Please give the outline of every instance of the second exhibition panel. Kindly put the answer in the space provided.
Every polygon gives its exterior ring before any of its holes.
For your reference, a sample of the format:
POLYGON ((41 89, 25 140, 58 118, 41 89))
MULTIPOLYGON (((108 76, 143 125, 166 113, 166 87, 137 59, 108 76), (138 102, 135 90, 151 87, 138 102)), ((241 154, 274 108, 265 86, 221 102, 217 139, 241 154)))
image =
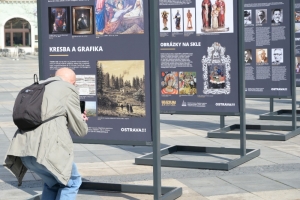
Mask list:
POLYGON ((290 41, 291 21, 291 9, 290 1, 276 0, 271 1, 267 0, 245 0, 244 10, 245 40, 245 69, 246 91, 246 97, 291 97, 291 73, 290 51, 291 45, 290 41))
POLYGON ((183 1, 179 0, 171 1, 159 0, 159 27, 160 79, 161 113, 179 113, 202 114, 226 114, 235 115, 239 114, 239 88, 238 83, 239 79, 238 54, 238 0, 199 0, 183 1))

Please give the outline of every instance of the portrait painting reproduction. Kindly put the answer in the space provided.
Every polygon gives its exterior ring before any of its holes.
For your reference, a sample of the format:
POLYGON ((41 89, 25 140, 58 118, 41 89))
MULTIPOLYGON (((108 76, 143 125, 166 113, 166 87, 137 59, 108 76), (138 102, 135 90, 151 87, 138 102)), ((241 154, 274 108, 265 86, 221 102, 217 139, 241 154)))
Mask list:
POLYGON ((93 34, 93 7, 91 6, 79 6, 77 7, 72 7, 72 14, 73 34, 93 34))
POLYGON ((67 7, 49 7, 48 13, 49 15, 49 34, 66 34, 70 33, 69 11, 69 8, 67 7))

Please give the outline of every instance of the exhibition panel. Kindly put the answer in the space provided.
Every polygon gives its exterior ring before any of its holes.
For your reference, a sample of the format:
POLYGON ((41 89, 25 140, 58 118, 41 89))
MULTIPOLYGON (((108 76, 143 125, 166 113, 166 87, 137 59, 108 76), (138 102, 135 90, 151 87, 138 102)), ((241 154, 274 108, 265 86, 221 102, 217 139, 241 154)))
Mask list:
POLYGON ((40 48, 40 77, 44 79, 54 76, 55 71, 62 67, 68 67, 74 70, 76 74, 76 87, 80 96, 80 100, 84 102, 86 111, 89 118, 88 123, 89 128, 88 135, 83 139, 73 136, 75 142, 119 144, 152 145, 151 126, 150 63, 149 0, 115 1, 111 0, 61 1, 41 1, 41 33, 39 34, 41 43, 40 48))
POLYGON ((199 114, 218 115, 222 114, 231 115, 239 115, 240 111, 239 106, 239 86, 238 41, 238 8, 237 1, 228 0, 216 1, 205 0, 201 1, 192 0, 175 3, 167 3, 167 1, 159 1, 159 24, 160 28, 159 32, 160 38, 159 42, 160 64, 160 77, 161 113, 172 114, 199 114))
MULTIPOLYGON (((244 0, 221 0, 213 1, 209 0, 195 1, 178 1, 170 2, 162 0, 158 2, 159 6, 160 28, 159 32, 160 36, 159 49, 160 47, 160 77, 161 113, 165 114, 220 115, 239 115, 241 124, 239 137, 240 141, 240 148, 218 148, 176 145, 164 148, 160 150, 162 157, 177 152, 177 151, 199 153, 199 155, 212 156, 214 153, 221 157, 228 155, 238 155, 237 159, 227 160, 224 163, 203 161, 205 162, 183 160, 161 159, 161 165, 167 167, 193 168, 223 170, 229 170, 259 156, 260 150, 246 148, 245 102, 244 43, 244 22, 243 18, 244 14, 244 0)), ((152 165, 154 161, 151 153, 135 159, 135 163, 141 165, 152 165)))
POLYGON ((291 97, 291 80, 292 72, 290 54, 291 56, 291 44, 290 40, 291 22, 291 1, 273 0, 245 0, 244 13, 245 49, 245 67, 246 97, 248 98, 255 97, 259 98, 282 97, 291 97))
MULTIPOLYGON (((300 130, 296 124, 297 120, 296 97, 295 52, 295 24, 295 19, 297 12, 294 7, 299 8, 299 4, 295 4, 295 0, 287 1, 275 0, 271 1, 267 0, 258 1, 252 0, 245 0, 244 16, 245 46, 244 52, 245 60, 246 98, 270 98, 270 112, 259 116, 259 119, 270 120, 288 120, 292 121, 292 126, 281 126, 265 125, 247 124, 246 129, 253 132, 246 135, 248 139, 284 141, 300 134, 300 130), (274 98, 287 98, 291 99, 291 104, 292 110, 281 110, 274 113, 274 98), (276 131, 287 131, 287 133, 276 133, 276 131)), ((208 137, 213 138, 238 139, 238 134, 227 133, 243 126, 238 124, 230 125, 225 127, 224 116, 220 116, 222 124, 220 129, 208 132, 208 137)))
POLYGON ((157 20, 158 9, 155 1, 141 0, 126 0, 122 1, 108 0, 74 0, 70 1, 60 0, 50 0, 46 1, 38 0, 39 35, 39 60, 40 78, 46 79, 54 75, 56 70, 63 67, 67 67, 73 69, 77 75, 74 89, 78 90, 80 97, 81 112, 86 111, 89 118, 88 123, 89 130, 87 136, 83 138, 73 137, 73 142, 107 144, 144 145, 152 145, 154 153, 153 182, 153 186, 107 183, 83 182, 80 189, 93 190, 101 190, 126 193, 153 194, 154 199, 160 199, 171 200, 176 199, 182 195, 182 188, 176 187, 161 187, 160 145, 159 102, 158 89, 158 71, 156 64, 158 51, 155 46, 157 39, 157 24, 151 23, 157 20))

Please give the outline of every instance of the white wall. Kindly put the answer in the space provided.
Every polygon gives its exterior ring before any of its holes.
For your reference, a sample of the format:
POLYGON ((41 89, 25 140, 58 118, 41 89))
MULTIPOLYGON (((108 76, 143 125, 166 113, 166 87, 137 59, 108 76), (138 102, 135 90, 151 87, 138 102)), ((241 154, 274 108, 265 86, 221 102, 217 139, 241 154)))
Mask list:
MULTIPOLYGON (((37 44, 35 42, 35 35, 38 35, 37 30, 37 15, 36 17, 37 6, 36 1, 26 1, 22 2, 22 1, 17 2, 11 1, 0 1, 0 48, 5 48, 4 43, 4 26, 7 21, 13 18, 22 18, 26 20, 30 23, 31 27, 31 47, 22 47, 26 52, 30 52, 30 53, 34 52, 34 48, 37 48, 37 44)), ((12 48, 8 48, 8 49, 12 49, 12 52, 15 48, 13 46, 12 48)))

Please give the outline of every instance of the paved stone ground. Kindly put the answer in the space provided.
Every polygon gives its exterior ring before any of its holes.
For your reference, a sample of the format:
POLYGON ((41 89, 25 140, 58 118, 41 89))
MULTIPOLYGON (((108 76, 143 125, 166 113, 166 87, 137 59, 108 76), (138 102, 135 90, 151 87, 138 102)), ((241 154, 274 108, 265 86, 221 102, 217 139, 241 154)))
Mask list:
MULTIPOLYGON (((261 156, 229 171, 205 170, 162 167, 162 185, 183 187, 183 195, 178 199, 185 200, 249 200, 264 199, 293 200, 300 199, 300 135, 283 142, 247 140, 247 147, 261 149, 261 156)), ((85 181, 91 181, 111 183, 145 184, 151 185, 153 179, 151 166, 134 165, 134 159, 139 156, 153 151, 150 147, 137 147, 118 145, 75 144, 75 161, 85 181)), ((10 58, 0 57, 0 155, 3 159, 16 129, 11 118, 14 100, 20 89, 32 83, 33 74, 38 72, 37 56, 28 56, 15 62, 10 58)), ((168 115, 161 115, 161 147, 172 145, 190 145, 212 147, 234 147, 239 148, 239 140, 212 139, 207 138, 207 131, 217 129, 219 125, 219 116, 168 115)), ((23 185, 18 188, 16 178, 0 165, 0 199, 29 199, 36 195, 41 194, 42 182, 38 176, 31 172, 26 174, 23 185)), ((290 122, 258 121, 258 115, 268 112, 269 107, 268 99, 247 99, 247 124, 256 124, 290 125, 290 122)), ((95 191, 80 191, 77 199, 99 200, 120 199, 153 199, 152 195, 144 195, 95 191)), ((167 159, 198 161, 223 162, 236 158, 237 156, 179 152, 162 158, 167 159)), ((291 109, 290 100, 282 99, 275 101, 275 110, 287 108, 291 109)), ((226 124, 239 123, 239 117, 226 117, 226 124)), ((285 132, 274 132, 279 135, 285 132)))

